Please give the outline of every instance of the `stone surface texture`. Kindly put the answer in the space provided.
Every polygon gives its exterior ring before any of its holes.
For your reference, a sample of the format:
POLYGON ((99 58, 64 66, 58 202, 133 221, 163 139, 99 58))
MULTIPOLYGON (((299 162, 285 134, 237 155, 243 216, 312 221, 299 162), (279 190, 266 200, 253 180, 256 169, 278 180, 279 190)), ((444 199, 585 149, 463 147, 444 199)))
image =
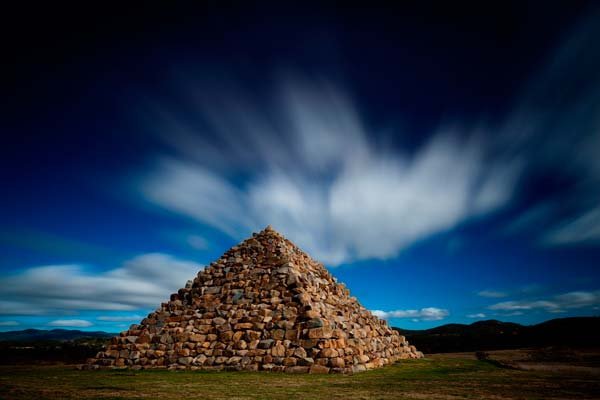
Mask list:
POLYGON ((401 336, 362 306, 343 284, 338 283, 321 263, 316 262, 300 249, 269 226, 264 230, 230 249, 219 259, 198 273, 197 277, 136 325, 112 339, 107 349, 88 361, 86 368, 123 368, 144 369, 157 368, 203 370, 283 371, 293 373, 347 373, 364 371, 407 358, 419 358, 423 356, 401 336))

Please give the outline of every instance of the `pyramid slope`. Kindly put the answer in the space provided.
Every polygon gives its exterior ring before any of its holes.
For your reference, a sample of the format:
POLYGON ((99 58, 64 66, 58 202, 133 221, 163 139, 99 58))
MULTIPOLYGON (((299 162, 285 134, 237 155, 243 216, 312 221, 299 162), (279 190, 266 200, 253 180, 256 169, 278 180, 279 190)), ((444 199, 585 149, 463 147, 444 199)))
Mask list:
POLYGON ((405 339, 362 306, 343 284, 337 283, 323 265, 313 260, 304 252, 269 226, 264 230, 230 249, 220 258, 198 273, 196 277, 142 321, 113 339, 107 349, 88 362, 90 368, 107 367, 254 370, 321 373, 332 372, 356 372, 385 365, 399 359, 423 357, 405 339))

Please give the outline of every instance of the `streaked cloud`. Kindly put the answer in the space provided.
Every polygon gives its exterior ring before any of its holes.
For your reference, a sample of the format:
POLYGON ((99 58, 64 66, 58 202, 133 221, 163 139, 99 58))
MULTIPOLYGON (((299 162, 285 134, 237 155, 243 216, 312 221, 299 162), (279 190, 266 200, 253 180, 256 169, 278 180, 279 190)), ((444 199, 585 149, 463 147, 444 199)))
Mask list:
POLYGON ((492 290, 483 290, 479 292, 478 291, 477 295, 482 297, 493 298, 500 298, 508 296, 508 293, 502 291, 492 290))
POLYGON ((112 259, 116 257, 122 257, 123 253, 114 249, 88 243, 83 241, 46 232, 37 230, 16 228, 9 231, 5 230, 0 230, 0 244, 12 247, 23 249, 27 251, 63 257, 77 257, 86 258, 92 255, 96 258, 107 259, 112 259))
POLYGON ((514 312, 498 313, 493 314, 502 317, 506 317, 519 316, 524 315, 524 312, 520 311, 512 311, 514 312))
POLYGON ((163 157, 140 185, 142 195, 152 203, 210 226, 238 240, 268 224, 272 225, 313 255, 331 266, 363 259, 394 257, 403 249, 433 234, 449 230, 470 219, 498 210, 510 200, 520 168, 519 163, 504 163, 489 159, 486 140, 478 131, 447 126, 442 127, 418 148, 406 152, 376 143, 374 129, 367 127, 353 101, 339 88, 325 82, 294 81, 283 84, 272 104, 263 99, 252 101, 241 91, 212 93, 205 86, 193 94, 197 119, 189 122, 189 115, 169 114, 159 126, 162 135, 178 152, 178 156, 163 157))
POLYGON ((570 309, 574 309, 598 306, 600 303, 600 291, 587 292, 585 291, 575 291, 554 296, 550 298, 542 299, 506 301, 494 304, 488 307, 490 310, 507 311, 520 311, 518 312, 538 310, 554 313, 560 313, 570 309))
POLYGON ((79 319, 58 319, 60 320, 55 320, 50 322, 47 324, 48 326, 59 327, 89 327, 94 325, 90 321, 79 319))
POLYGON ((600 144, 600 53, 589 50, 595 46, 600 36, 600 26, 597 22, 598 12, 591 14, 577 25, 577 29, 572 32, 546 61, 545 65, 528 84, 510 116, 508 117, 497 147, 509 157, 528 160, 524 172, 533 185, 542 176, 541 181, 559 186, 531 204, 506 227, 505 233, 513 233, 524 231, 533 238, 534 242, 549 246, 596 245, 600 242, 600 209, 597 202, 600 197, 600 159, 598 155, 600 144))
POLYGON ((555 217, 558 207, 551 202, 547 202, 537 204, 526 209, 511 219, 499 230, 501 234, 508 235, 527 233, 531 234, 544 229, 555 217))
POLYGON ((600 205, 573 218, 573 219, 564 221, 549 232, 543 238, 544 244, 551 245, 565 245, 588 244, 596 245, 600 244, 600 205))
POLYGON ((10 320, 6 321, 0 321, 0 326, 18 326, 21 324, 17 321, 10 320))
POLYGON ((378 317, 382 319, 401 318, 408 318, 412 319, 416 321, 431 321, 440 320, 446 318, 449 314, 448 310, 432 307, 428 307, 417 310, 396 310, 392 311, 372 310, 371 312, 378 317))
POLYGON ((136 314, 134 315, 125 315, 103 316, 98 316, 96 319, 101 321, 116 322, 141 321, 145 317, 141 315, 136 314))
POLYGON ((132 310, 156 307, 161 302, 166 300, 171 293, 184 286, 187 280, 192 279, 203 266, 194 262, 181 260, 166 254, 158 253, 149 253, 140 255, 127 261, 120 267, 104 271, 77 264, 41 266, 26 269, 17 274, 0 278, 0 285, 3 289, 0 295, 0 314, 25 315, 72 314, 82 310, 132 310))
POLYGON ((478 319, 485 318, 486 316, 486 314, 482 313, 476 313, 474 314, 469 314, 468 313, 467 318, 478 319))
POLYGON ((207 239, 201 236, 197 235, 191 235, 187 237, 187 242, 189 245, 195 249, 200 250, 205 250, 209 248, 209 243, 207 239))
POLYGON ((543 309, 547 311, 553 311, 560 310, 559 306, 554 302, 542 300, 536 301, 524 301, 508 301, 499 303, 489 306, 489 309, 494 310, 522 310, 543 309))
POLYGON ((288 79, 254 97, 231 82, 210 82, 184 78, 177 104, 186 103, 185 112, 162 105, 152 110, 152 128, 171 147, 156 159, 153 171, 138 183, 138 191, 151 203, 218 230, 238 240, 270 223, 321 261, 331 266, 367 259, 389 259, 417 242, 516 204, 523 186, 558 178, 568 183, 573 190, 550 192, 544 198, 515 206, 513 221, 503 225, 507 235, 526 229, 533 242, 560 245, 600 242, 600 210, 596 204, 600 194, 600 163, 595 149, 600 148, 600 56, 591 51, 600 35, 593 19, 569 36, 517 96, 512 109, 496 123, 455 121, 440 123, 438 128, 424 134, 418 145, 402 146, 403 132, 395 132, 388 137, 380 132, 390 128, 387 121, 367 121, 358 101, 340 86, 326 80, 288 79))

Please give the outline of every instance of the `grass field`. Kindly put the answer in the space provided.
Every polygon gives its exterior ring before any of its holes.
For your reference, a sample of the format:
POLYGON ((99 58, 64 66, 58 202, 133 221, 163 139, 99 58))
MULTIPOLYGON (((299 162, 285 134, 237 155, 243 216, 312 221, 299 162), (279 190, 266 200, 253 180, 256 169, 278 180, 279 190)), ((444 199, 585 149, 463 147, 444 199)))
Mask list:
POLYGON ((569 370, 526 371, 500 368, 484 361, 479 361, 470 355, 457 354, 433 356, 420 360, 410 360, 384 368, 350 376, 338 375, 294 375, 277 373, 221 372, 118 371, 81 371, 69 366, 0 366, 0 399, 116 399, 121 398, 222 399, 437 399, 561 399, 600 398, 600 376, 593 371, 569 370))

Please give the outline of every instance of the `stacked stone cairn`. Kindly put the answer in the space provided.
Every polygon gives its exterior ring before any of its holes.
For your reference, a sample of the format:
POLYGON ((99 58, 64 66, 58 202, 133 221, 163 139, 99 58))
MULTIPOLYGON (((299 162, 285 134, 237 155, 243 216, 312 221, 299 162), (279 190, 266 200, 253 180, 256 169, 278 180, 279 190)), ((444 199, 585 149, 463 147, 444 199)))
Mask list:
POLYGON ((269 226, 264 230, 230 249, 219 259, 198 273, 196 278, 170 297, 169 301, 128 330, 113 338, 105 351, 100 352, 84 367, 94 369, 103 367, 142 369, 156 368, 206 370, 284 371, 294 373, 352 373, 383 366, 401 359, 424 357, 400 335, 362 306, 343 284, 338 283, 323 265, 313 260, 296 246, 269 226))

